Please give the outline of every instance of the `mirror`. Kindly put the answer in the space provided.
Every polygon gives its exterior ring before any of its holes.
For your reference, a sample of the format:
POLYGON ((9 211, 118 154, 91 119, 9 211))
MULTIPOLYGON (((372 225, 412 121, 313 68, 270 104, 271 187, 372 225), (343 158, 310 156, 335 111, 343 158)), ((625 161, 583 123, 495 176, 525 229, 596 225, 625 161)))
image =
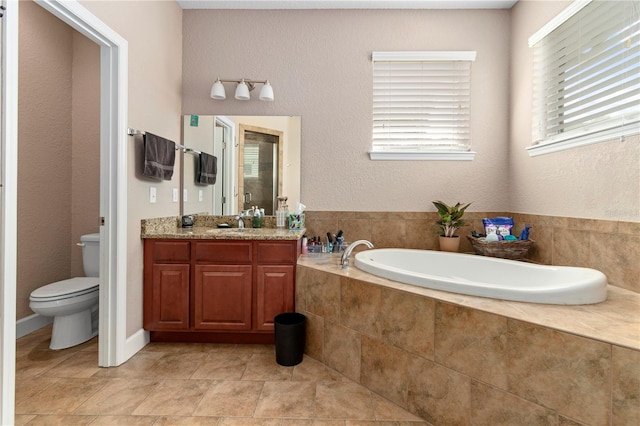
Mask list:
POLYGON ((182 153, 181 200, 181 214, 235 215, 256 205, 265 209, 265 214, 274 216, 279 195, 287 196, 290 211, 294 210, 300 200, 300 147, 301 121, 299 116, 262 116, 184 115, 183 120, 183 133, 182 144, 188 149, 182 153), (200 152, 216 157, 215 184, 203 184, 198 182, 200 152))

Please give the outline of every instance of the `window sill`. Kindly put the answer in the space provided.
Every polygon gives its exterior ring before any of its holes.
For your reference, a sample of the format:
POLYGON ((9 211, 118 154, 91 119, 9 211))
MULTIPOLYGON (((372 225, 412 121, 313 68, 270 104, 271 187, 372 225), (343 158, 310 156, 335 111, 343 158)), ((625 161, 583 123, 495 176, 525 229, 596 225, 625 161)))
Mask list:
POLYGON ((408 161, 471 161, 474 159, 476 152, 470 151, 457 151, 435 152, 421 152, 417 151, 409 152, 377 152, 371 151, 369 154, 371 160, 385 160, 408 161))
POLYGON ((620 142, 625 142, 625 137, 640 133, 640 129, 637 122, 634 124, 622 127, 580 136, 570 139, 547 142, 531 146, 526 148, 530 157, 553 153, 598 143, 612 141, 619 138, 620 142))

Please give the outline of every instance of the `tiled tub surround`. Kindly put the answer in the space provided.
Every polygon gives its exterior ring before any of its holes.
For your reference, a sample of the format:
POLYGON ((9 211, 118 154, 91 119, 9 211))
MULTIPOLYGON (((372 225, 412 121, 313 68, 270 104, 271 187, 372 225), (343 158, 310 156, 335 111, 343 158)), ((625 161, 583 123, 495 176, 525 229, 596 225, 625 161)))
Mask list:
POLYGON ((498 424, 521 425, 628 425, 640 423, 640 294, 610 286, 608 300, 600 304, 567 307, 502 301, 419 288, 373 276, 352 267, 346 271, 339 268, 337 257, 303 255, 298 262, 297 275, 296 309, 308 317, 306 353, 435 425, 498 424))
MULTIPOLYGON (((479 232, 483 230, 482 218, 508 215, 514 218, 517 235, 525 224, 532 225, 531 237, 535 242, 528 258, 541 264, 591 267, 607 274, 608 284, 640 293, 640 223, 546 216, 503 212, 467 212, 464 217, 471 225, 458 230, 461 237, 460 252, 473 252, 472 248, 466 238, 473 228, 479 232)), ((434 223, 437 218, 436 212, 365 212, 343 211, 307 211, 304 216, 308 236, 318 235, 323 236, 329 231, 344 230, 346 241, 366 239, 372 242, 376 248, 395 247, 425 249, 438 249, 438 228, 434 223)))

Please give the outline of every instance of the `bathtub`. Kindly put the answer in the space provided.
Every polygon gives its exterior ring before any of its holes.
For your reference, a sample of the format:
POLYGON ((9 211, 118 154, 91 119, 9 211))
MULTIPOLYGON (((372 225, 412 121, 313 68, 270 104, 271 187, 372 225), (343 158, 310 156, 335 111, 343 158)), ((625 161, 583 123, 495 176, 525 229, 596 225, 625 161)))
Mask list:
POLYGON ((468 295, 523 302, 569 305, 593 304, 607 300, 607 278, 601 271, 587 268, 540 265, 516 261, 473 255, 426 250, 406 249, 374 249, 360 252, 355 255, 355 266, 364 271, 385 278, 416 286, 468 295))

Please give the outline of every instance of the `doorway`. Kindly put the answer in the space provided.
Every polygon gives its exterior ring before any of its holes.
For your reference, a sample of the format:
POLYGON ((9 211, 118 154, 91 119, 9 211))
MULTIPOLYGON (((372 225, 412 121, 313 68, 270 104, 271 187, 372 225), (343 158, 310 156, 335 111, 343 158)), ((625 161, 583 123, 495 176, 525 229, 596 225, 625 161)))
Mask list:
MULTIPOLYGON (((131 356, 126 347, 126 277, 126 243, 127 211, 126 196, 127 170, 126 146, 128 49, 126 41, 76 1, 72 0, 36 0, 37 3, 76 30, 100 46, 101 105, 100 110, 100 212, 101 261, 99 365, 104 367, 119 365, 131 356)), ((1 380, 0 424, 12 424, 14 420, 15 384, 15 363, 16 249, 17 159, 18 139, 17 135, 18 75, 18 26, 19 0, 4 0, 7 9, 2 20, 2 126, 0 130, 2 138, 2 199, 0 247, 0 300, 1 304, 0 327, 2 334, 0 341, 1 350, 0 375, 1 380)))

